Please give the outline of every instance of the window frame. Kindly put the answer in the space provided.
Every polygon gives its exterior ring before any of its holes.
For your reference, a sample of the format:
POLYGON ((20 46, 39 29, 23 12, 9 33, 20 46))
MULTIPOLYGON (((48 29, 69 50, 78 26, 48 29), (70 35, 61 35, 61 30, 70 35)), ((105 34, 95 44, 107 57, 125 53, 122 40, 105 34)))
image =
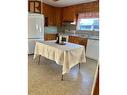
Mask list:
MULTIPOLYGON (((93 17, 91 18, 78 18, 77 23, 76 30, 81 31, 99 31, 99 27, 98 29, 92 29, 86 30, 88 29, 84 30, 81 30, 80 27, 80 20, 83 19, 98 19, 98 28, 99 26, 99 18, 97 17, 93 17)), ((93 25, 93 27, 94 27, 94 26, 93 25)))

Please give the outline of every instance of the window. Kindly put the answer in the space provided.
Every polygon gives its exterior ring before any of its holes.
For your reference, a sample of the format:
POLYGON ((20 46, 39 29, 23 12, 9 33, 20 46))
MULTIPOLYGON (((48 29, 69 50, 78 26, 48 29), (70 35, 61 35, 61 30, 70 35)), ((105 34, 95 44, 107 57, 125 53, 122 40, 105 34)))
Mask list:
POLYGON ((87 13, 82 13, 78 14, 78 19, 77 26, 77 30, 81 30, 92 31, 99 31, 99 13, 97 12, 89 12, 87 13))
POLYGON ((94 30, 95 31, 99 31, 99 19, 97 18, 88 18, 86 19, 79 19, 78 23, 79 25, 78 26, 78 30, 82 30, 93 31, 94 30))

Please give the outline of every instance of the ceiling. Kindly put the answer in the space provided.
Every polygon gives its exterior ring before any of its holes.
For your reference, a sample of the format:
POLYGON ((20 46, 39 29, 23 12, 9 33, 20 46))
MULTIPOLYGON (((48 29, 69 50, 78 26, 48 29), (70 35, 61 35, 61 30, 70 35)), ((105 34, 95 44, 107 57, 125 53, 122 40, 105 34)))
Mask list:
POLYGON ((84 3, 89 2, 96 1, 98 0, 60 0, 55 2, 52 0, 41 0, 45 3, 56 7, 63 7, 72 5, 84 3))

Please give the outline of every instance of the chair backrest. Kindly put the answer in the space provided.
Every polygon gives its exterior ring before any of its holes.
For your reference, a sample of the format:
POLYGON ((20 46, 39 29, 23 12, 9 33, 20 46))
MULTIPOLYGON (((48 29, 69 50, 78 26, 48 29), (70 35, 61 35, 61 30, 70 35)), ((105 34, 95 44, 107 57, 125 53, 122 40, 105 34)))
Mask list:
POLYGON ((91 59, 98 60, 99 58, 99 40, 88 39, 87 45, 86 48, 86 57, 90 58, 91 59))

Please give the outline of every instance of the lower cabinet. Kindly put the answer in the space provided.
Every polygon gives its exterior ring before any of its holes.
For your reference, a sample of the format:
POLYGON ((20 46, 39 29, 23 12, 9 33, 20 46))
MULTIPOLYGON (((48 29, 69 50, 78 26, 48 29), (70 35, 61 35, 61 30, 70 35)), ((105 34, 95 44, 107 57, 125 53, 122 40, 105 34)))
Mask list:
POLYGON ((56 40, 56 34, 45 34, 44 37, 45 42, 47 40, 56 40))
MULTIPOLYGON (((68 39, 69 42, 82 45, 86 47, 87 43, 87 38, 83 38, 74 36, 69 36, 69 41, 68 39)), ((44 37, 45 42, 47 40, 56 40, 56 36, 58 35, 55 34, 45 34, 44 37)))
POLYGON ((80 38, 80 43, 78 44, 82 45, 87 46, 87 38, 80 38))
POLYGON ((69 42, 77 44, 81 44, 78 42, 80 42, 80 38, 75 36, 69 36, 69 42))
POLYGON ((83 38, 74 36, 69 36, 69 42, 82 45, 86 47, 87 43, 87 38, 83 38))

